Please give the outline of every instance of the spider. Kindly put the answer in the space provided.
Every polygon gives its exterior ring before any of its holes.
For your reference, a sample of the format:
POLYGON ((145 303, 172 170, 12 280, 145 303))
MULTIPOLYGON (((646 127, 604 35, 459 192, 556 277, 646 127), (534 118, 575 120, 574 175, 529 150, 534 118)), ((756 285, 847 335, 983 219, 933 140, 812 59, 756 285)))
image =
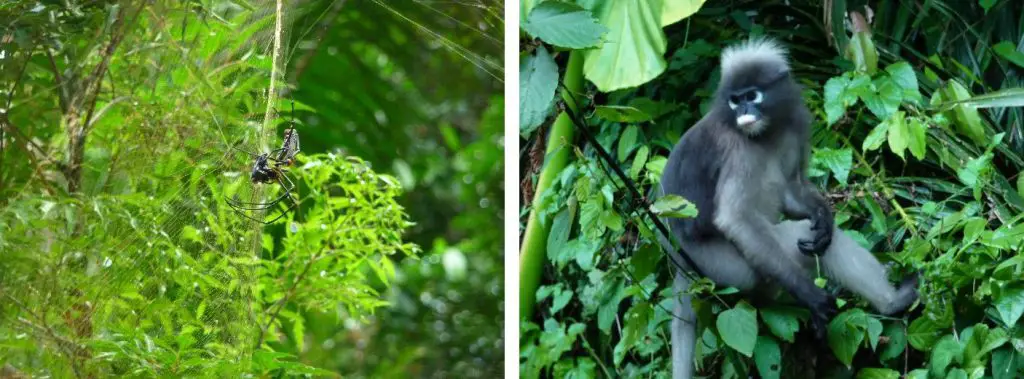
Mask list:
POLYGON ((237 212, 248 219, 266 224, 270 224, 278 220, 297 207, 298 203, 292 194, 296 186, 286 174, 287 167, 294 165, 294 158, 300 150, 299 143, 299 136, 294 126, 294 102, 292 108, 292 119, 289 127, 285 130, 281 147, 266 153, 256 154, 234 147, 236 149, 253 157, 254 161, 249 179, 252 184, 268 184, 277 183, 284 189, 284 193, 271 201, 261 203, 243 202, 239 201, 236 194, 234 199, 226 199, 227 203, 237 212), (272 219, 267 221, 250 216, 246 211, 263 211, 274 208, 283 201, 287 202, 287 206, 282 212, 272 219))

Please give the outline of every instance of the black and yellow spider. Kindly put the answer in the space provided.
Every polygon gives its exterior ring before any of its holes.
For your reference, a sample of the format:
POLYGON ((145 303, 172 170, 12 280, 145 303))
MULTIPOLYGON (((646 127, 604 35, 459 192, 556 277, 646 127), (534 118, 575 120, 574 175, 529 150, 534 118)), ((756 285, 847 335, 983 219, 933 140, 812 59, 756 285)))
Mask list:
POLYGON ((244 217, 265 224, 270 224, 278 220, 297 207, 298 201, 292 196, 295 188, 294 183, 286 174, 288 168, 294 164, 296 154, 300 152, 299 136, 294 126, 294 103, 292 109, 292 118, 290 127, 285 130, 281 147, 266 153, 256 154, 236 148, 235 149, 250 155, 254 160, 250 176, 250 181, 252 185, 278 183, 285 192, 275 199, 266 202, 258 203, 243 202, 238 200, 237 196, 233 199, 226 199, 227 204, 244 217), (265 211, 273 208, 283 201, 289 204, 278 215, 269 221, 255 218, 249 215, 247 211, 265 211))

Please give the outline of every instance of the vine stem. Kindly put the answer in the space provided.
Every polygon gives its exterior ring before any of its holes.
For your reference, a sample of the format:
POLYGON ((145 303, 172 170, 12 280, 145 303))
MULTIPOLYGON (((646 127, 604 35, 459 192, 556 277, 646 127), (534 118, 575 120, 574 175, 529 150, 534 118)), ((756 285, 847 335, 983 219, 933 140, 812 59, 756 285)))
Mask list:
MULTIPOLYGON (((276 0, 272 58, 270 81, 267 91, 267 99, 264 117, 257 134, 256 142, 258 151, 267 151, 267 137, 264 131, 269 129, 277 97, 276 87, 281 53, 281 39, 283 27, 283 0, 276 0)), ((252 232, 251 249, 252 258, 259 259, 262 250, 261 223, 251 219, 250 223, 252 232)), ((253 190, 249 202, 256 203, 262 202, 263 191, 261 186, 253 185, 253 190)), ((260 328, 258 339, 254 348, 258 349, 264 339, 265 329, 260 328)), ((254 212, 253 218, 258 219, 262 218, 265 210, 258 210, 254 212)), ((255 320, 255 315, 252 308, 252 302, 247 302, 249 310, 250 318, 255 320)), ((249 275, 251 280, 255 281, 254 276, 251 271, 249 275)), ((271 319, 277 316, 275 312, 271 319)))

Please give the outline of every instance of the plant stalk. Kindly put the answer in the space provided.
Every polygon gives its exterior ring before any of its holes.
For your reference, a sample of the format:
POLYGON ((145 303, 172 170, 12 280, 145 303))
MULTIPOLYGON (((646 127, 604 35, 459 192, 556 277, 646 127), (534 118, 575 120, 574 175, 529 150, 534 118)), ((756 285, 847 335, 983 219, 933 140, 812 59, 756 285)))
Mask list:
MULTIPOLYGON (((573 137, 573 123, 568 114, 563 111, 557 117, 550 131, 545 155, 547 159, 542 169, 532 202, 532 208, 527 223, 520 254, 520 318, 528 319, 532 316, 536 298, 535 294, 540 282, 546 257, 546 244, 551 225, 539 219, 537 208, 541 198, 546 190, 566 166, 570 155, 573 137)), ((567 91, 578 93, 582 91, 583 77, 583 54, 578 51, 571 51, 565 74, 564 83, 567 91)), ((569 94, 562 94, 567 107, 577 112, 578 106, 569 94)))

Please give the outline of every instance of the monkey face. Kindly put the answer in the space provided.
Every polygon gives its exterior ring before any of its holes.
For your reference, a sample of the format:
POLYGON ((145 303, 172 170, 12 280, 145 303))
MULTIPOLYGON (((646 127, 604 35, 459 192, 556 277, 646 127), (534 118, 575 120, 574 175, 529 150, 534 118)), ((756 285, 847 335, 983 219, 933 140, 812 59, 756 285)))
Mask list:
POLYGON ((733 110, 737 127, 749 135, 756 135, 760 134, 766 124, 761 108, 764 98, 764 93, 758 87, 749 87, 730 92, 727 100, 729 107, 733 110))
POLYGON ((786 113, 799 98, 792 95, 796 91, 789 77, 788 69, 784 67, 757 65, 741 67, 739 73, 735 74, 720 93, 723 99, 723 103, 728 106, 728 114, 738 129, 748 136, 757 136, 762 134, 775 122, 786 119, 786 113))

